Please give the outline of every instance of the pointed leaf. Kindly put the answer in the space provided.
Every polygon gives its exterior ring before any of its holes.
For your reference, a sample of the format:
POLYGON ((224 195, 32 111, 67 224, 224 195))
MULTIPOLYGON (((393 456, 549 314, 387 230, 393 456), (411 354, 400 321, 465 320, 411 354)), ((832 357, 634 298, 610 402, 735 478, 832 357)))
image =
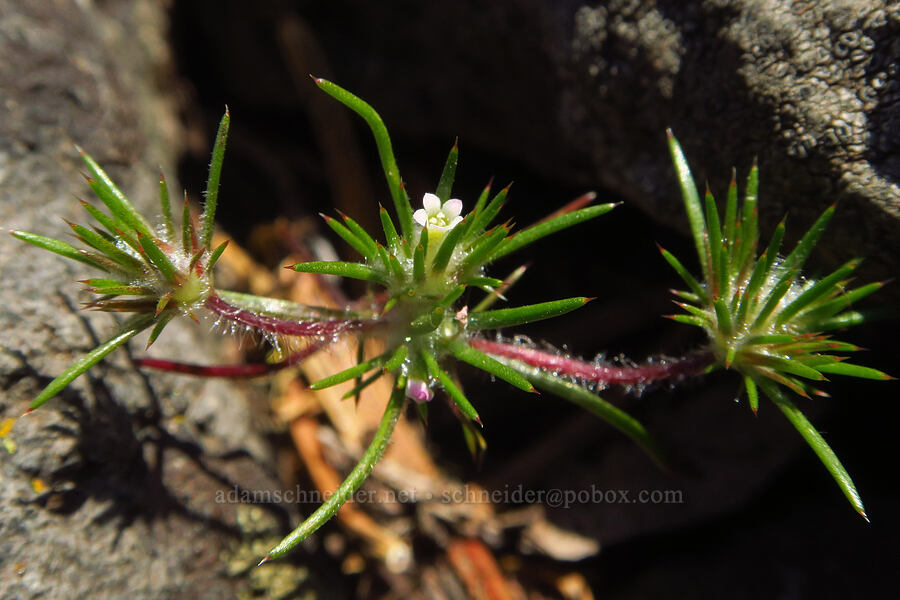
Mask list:
POLYGON ((890 380, 894 378, 883 372, 872 368, 841 362, 834 362, 834 363, 819 365, 816 369, 824 373, 855 377, 860 378, 878 380, 890 380))
POLYGON ((464 342, 457 340, 449 346, 451 353, 459 360, 489 373, 526 392, 532 393, 536 390, 530 382, 516 371, 507 365, 469 346, 464 342))
POLYGON ((386 284, 387 280, 381 272, 371 267, 357 263, 344 262, 338 261, 314 261, 310 262, 300 263, 286 267, 297 272, 312 273, 334 275, 345 277, 386 284))
POLYGON ((201 229, 199 242, 200 248, 209 248, 212 240, 222 168, 230 123, 230 114, 227 105, 225 112, 219 124, 210 165, 206 190, 204 209, 201 219, 201 229))
POLYGON ((546 319, 562 315, 581 307, 592 299, 584 297, 573 298, 511 308, 472 313, 468 317, 467 330, 476 331, 486 329, 498 329, 546 319))
POLYGON ((542 238, 572 226, 576 225, 607 213, 616 207, 619 203, 609 203, 601 205, 589 207, 569 213, 530 227, 519 232, 506 239, 490 259, 496 260, 520 249, 542 238))
POLYGON ((124 344, 149 325, 150 321, 144 320, 101 344, 69 366, 65 371, 48 384, 30 404, 29 410, 36 409, 55 396, 79 376, 95 365, 106 356, 124 344))
POLYGON ((694 241, 701 267, 701 271, 706 274, 710 274, 709 255, 709 243, 703 209, 693 177, 680 145, 669 128, 667 134, 669 147, 675 168, 694 241))
POLYGON ((387 130, 380 116, 369 104, 334 83, 318 78, 314 78, 315 83, 324 91, 348 107, 362 117, 368 124, 375 138, 384 173, 390 189, 404 237, 412 240, 413 229, 412 209, 408 198, 402 187, 400 175, 392 149, 390 138, 387 130))
POLYGON ((174 240, 174 225, 172 208, 166 178, 161 174, 159 184, 160 202, 163 219, 164 235, 166 240, 170 242, 174 240))
POLYGON ((382 455, 388 443, 405 404, 405 378, 400 378, 391 395, 373 439, 363 456, 348 476, 320 507, 299 526, 268 552, 260 564, 284 555, 314 532, 332 517, 353 495, 367 478, 382 455))
POLYGON ((102 270, 107 270, 107 267, 99 262, 92 259, 80 250, 65 242, 44 236, 23 231, 14 231, 10 231, 11 235, 23 241, 65 257, 102 270))
POLYGON ((654 461, 665 467, 666 461, 662 453, 648 432, 637 420, 599 396, 574 383, 555 377, 540 369, 515 361, 504 359, 501 361, 507 364, 529 380, 539 389, 569 401, 591 412, 600 417, 636 442, 654 461))
POLYGON ((830 473, 854 509, 862 516, 867 519, 863 504, 858 492, 851 478, 832 449, 821 435, 787 396, 775 386, 766 382, 759 382, 768 397, 775 403, 810 446, 830 473))
POLYGON ((90 187, 109 209, 114 218, 126 226, 144 235, 151 235, 150 226, 134 207, 127 198, 93 159, 79 148, 83 160, 91 176, 88 180, 90 187))
MULTIPOLYGON (((448 264, 454 250, 458 244, 466 228, 466 218, 447 233, 437 252, 432 260, 431 269, 433 272, 438 273, 444 270, 448 264)), ((428 237, 427 234, 423 237, 428 237)))
POLYGON ((444 166, 442 172, 438 185, 435 192, 439 199, 443 203, 450 199, 452 187, 458 162, 458 147, 455 141, 450 151, 444 166))

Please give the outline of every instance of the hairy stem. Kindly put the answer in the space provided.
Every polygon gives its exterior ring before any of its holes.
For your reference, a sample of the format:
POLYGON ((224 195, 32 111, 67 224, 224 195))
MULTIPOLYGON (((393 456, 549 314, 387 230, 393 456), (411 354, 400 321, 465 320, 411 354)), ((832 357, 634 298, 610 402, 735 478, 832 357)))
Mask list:
POLYGON ((170 372, 205 377, 242 378, 251 378, 266 375, 285 368, 295 365, 323 347, 323 343, 314 343, 300 351, 293 354, 286 360, 270 364, 262 363, 256 363, 237 365, 203 365, 146 357, 135 359, 135 364, 141 367, 170 372))
POLYGON ((258 330, 283 335, 305 337, 331 337, 344 332, 361 330, 372 324, 371 322, 355 320, 300 321, 259 314, 230 304, 216 294, 212 294, 207 298, 205 305, 207 309, 224 318, 258 330))
POLYGON ((692 354, 680 359, 652 364, 645 364, 632 367, 628 366, 599 365, 562 356, 552 353, 510 344, 475 338, 468 341, 470 346, 487 354, 513 359, 563 375, 603 384, 643 384, 680 377, 699 375, 715 362, 712 353, 705 351, 692 354))

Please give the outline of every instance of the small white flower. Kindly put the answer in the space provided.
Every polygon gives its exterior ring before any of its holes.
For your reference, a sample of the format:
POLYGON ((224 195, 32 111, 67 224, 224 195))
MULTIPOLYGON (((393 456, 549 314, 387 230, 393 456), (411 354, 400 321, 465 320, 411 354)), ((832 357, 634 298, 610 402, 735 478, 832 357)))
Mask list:
POLYGON ((462 209, 462 201, 458 199, 450 199, 441 206, 440 200, 435 194, 425 193, 423 200, 423 208, 415 211, 413 217, 416 223, 432 232, 446 233, 462 221, 461 213, 462 209))
POLYGON ((433 398, 434 394, 425 381, 415 378, 411 378, 407 380, 406 395, 418 403, 428 402, 433 398))

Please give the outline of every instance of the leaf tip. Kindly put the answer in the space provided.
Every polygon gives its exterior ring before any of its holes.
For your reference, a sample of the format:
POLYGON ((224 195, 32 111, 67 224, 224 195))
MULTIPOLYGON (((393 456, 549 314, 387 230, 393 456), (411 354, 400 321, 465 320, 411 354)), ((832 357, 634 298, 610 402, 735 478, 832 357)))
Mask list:
POLYGON ((265 564, 271 560, 271 555, 267 555, 261 559, 257 565, 257 567, 259 567, 265 564))

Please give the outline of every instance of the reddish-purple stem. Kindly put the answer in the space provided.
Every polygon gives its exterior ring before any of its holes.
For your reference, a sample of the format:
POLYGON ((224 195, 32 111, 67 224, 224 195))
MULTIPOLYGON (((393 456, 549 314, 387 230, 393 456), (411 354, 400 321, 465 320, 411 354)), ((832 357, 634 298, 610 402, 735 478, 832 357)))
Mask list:
POLYGON ((214 293, 206 301, 205 306, 214 313, 224 318, 250 327, 257 330, 284 335, 306 337, 330 337, 343 332, 361 329, 372 323, 359 320, 335 320, 318 322, 314 321, 298 321, 257 314, 251 311, 231 305, 214 293))
POLYGON ((309 356, 323 347, 325 343, 319 343, 311 345, 299 352, 292 355, 286 360, 271 364, 259 363, 240 365, 215 365, 207 366, 161 359, 149 358, 136 358, 135 363, 139 366, 159 370, 205 377, 246 378, 256 377, 268 374, 296 364, 309 356))
POLYGON ((626 366, 600 365, 568 358, 552 353, 506 343, 477 339, 468 340, 471 347, 488 354, 513 359, 560 374, 603 384, 618 384, 622 385, 646 383, 685 376, 699 375, 714 362, 714 358, 710 352, 697 353, 677 360, 640 365, 632 367, 626 366))

